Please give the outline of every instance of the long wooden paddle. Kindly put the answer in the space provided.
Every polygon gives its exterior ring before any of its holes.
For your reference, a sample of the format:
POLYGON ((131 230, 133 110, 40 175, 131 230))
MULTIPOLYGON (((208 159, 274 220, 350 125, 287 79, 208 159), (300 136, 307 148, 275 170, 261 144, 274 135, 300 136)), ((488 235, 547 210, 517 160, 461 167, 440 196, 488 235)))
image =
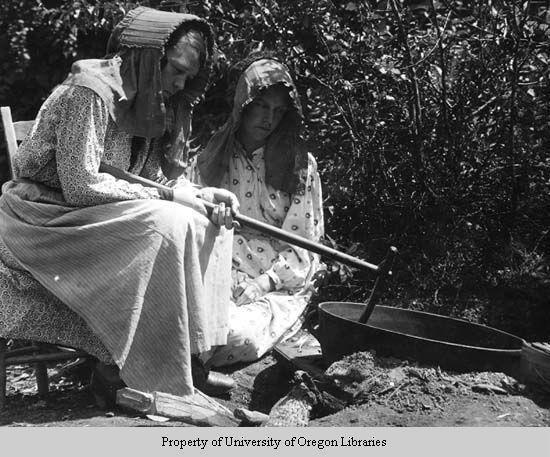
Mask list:
MULTIPOLYGON (((367 271, 376 273, 377 277, 373 288, 367 302, 367 307, 359 321, 365 323, 372 312, 374 308, 378 290, 380 289, 381 278, 388 274, 397 250, 395 247, 391 247, 386 257, 382 263, 378 265, 373 264, 302 237, 238 213, 233 219, 243 226, 256 230, 264 234, 289 243, 363 271, 367 271)), ((100 172, 108 173, 116 178, 125 180, 129 182, 136 183, 149 187, 153 187, 162 190, 171 190, 166 186, 101 162, 100 172)), ((210 213, 215 205, 208 202, 204 202, 205 206, 210 213)))

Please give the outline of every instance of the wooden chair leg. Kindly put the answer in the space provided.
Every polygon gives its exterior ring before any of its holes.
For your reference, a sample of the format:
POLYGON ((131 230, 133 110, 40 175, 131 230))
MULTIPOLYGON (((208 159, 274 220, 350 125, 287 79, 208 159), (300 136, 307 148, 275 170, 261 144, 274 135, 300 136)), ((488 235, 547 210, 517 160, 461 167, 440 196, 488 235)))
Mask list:
POLYGON ((0 412, 5 408, 6 398, 6 377, 7 375, 6 370, 7 368, 5 358, 6 358, 7 344, 7 340, 3 338, 0 338, 0 412))
MULTIPOLYGON (((45 398, 49 391, 49 382, 47 370, 47 366, 45 362, 37 362, 34 364, 36 381, 37 383, 38 393, 41 398, 45 398)), ((39 348, 40 347, 44 346, 39 344, 39 348)))

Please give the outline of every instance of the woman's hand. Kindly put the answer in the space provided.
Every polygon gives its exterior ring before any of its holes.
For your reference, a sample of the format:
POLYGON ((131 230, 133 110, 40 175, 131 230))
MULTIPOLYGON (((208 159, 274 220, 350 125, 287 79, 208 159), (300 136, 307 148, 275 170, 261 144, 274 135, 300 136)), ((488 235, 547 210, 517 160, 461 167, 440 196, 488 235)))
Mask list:
POLYGON ((232 192, 222 189, 210 187, 200 189, 196 189, 191 186, 183 186, 173 188, 173 201, 193 209, 203 215, 208 217, 208 213, 203 201, 207 201, 216 205, 213 209, 209 219, 218 226, 224 226, 228 229, 234 228, 233 214, 237 213, 239 206, 238 199, 232 192))
POLYGON ((224 203, 226 207, 229 207, 233 214, 237 214, 239 210, 239 203, 237 198, 235 194, 225 189, 213 187, 205 187, 198 190, 198 196, 202 199, 211 203, 216 204, 224 203))
POLYGON ((237 286, 233 293, 234 300, 237 306, 241 306, 252 302, 256 300, 274 289, 272 281, 268 275, 264 273, 251 281, 244 282, 237 286))
POLYGON ((237 197, 231 192, 224 189, 212 187, 207 187, 199 190, 198 193, 198 197, 203 200, 212 203, 216 205, 213 210, 210 218, 214 224, 223 225, 228 229, 234 228, 233 215, 237 215, 239 208, 239 203, 237 197))
POLYGON ((173 201, 193 209, 203 215, 208 217, 208 214, 205 206, 201 199, 197 198, 197 191, 193 188, 189 186, 182 186, 173 188, 173 201))

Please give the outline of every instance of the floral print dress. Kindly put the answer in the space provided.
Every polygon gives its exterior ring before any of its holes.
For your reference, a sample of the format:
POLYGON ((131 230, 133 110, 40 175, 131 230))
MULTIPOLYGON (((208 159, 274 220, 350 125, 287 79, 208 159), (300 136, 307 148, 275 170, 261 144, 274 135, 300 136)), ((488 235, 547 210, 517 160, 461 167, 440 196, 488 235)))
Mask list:
POLYGON ((161 172, 159 157, 155 154, 139 154, 132 160, 131 145, 132 137, 118 128, 110 116, 106 105, 96 93, 86 87, 60 85, 51 94, 41 108, 34 127, 20 147, 15 157, 15 174, 20 177, 44 184, 54 189, 62 189, 67 205, 80 207, 91 206, 125 200, 144 199, 159 199, 163 197, 157 189, 129 183, 105 173, 96 173, 101 161, 113 166, 159 182, 166 181, 161 172))
MULTIPOLYGON (((256 360, 281 341, 290 337, 299 329, 302 323, 301 317, 313 292, 312 277, 320 267, 319 256, 301 248, 295 247, 257 232, 244 228, 235 233, 232 254, 233 267, 232 271, 233 289, 252 280, 262 274, 267 274, 275 285, 275 291, 270 292, 251 303, 240 306, 231 301, 228 343, 214 352, 209 362, 214 366, 221 366, 239 362, 256 360)), ((235 193, 239 200, 242 214, 314 241, 319 241, 324 231, 324 222, 322 208, 322 190, 316 162, 312 155, 308 155, 308 168, 303 170, 305 186, 304 194, 290 194, 276 189, 265 183, 265 163, 262 147, 248 155, 237 142, 236 149, 231 158, 229 172, 225 174, 221 186, 235 193)), ((195 182, 200 183, 197 168, 192 166, 190 176, 195 182)))

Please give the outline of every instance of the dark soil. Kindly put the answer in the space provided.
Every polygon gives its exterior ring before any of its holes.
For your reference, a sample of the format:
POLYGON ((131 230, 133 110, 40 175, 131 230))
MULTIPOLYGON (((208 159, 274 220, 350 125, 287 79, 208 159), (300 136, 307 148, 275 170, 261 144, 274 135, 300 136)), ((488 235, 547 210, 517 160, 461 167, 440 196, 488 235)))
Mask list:
POLYGON ((329 367, 326 374, 344 390, 354 396, 354 405, 338 413, 311 421, 309 425, 320 426, 532 426, 550 426, 550 398, 530 391, 523 385, 505 374, 489 372, 453 373, 445 372, 437 368, 423 366, 392 358, 377 357, 369 352, 361 352, 347 357, 329 367))
MULTIPOLYGON (((98 396, 90 382, 91 370, 84 364, 73 366, 66 364, 57 364, 48 369, 50 380, 50 392, 45 399, 39 398, 32 366, 8 366, 7 385, 7 404, 5 410, 0 413, 0 426, 170 426, 187 426, 183 422, 172 420, 165 422, 157 422, 123 410, 115 406, 110 407, 105 404, 104 398, 98 396)), ((237 406, 268 413, 275 402, 287 393, 290 388, 288 372, 269 355, 255 363, 227 371, 237 382, 237 386, 227 397, 219 397, 215 399, 232 410, 237 406)))

